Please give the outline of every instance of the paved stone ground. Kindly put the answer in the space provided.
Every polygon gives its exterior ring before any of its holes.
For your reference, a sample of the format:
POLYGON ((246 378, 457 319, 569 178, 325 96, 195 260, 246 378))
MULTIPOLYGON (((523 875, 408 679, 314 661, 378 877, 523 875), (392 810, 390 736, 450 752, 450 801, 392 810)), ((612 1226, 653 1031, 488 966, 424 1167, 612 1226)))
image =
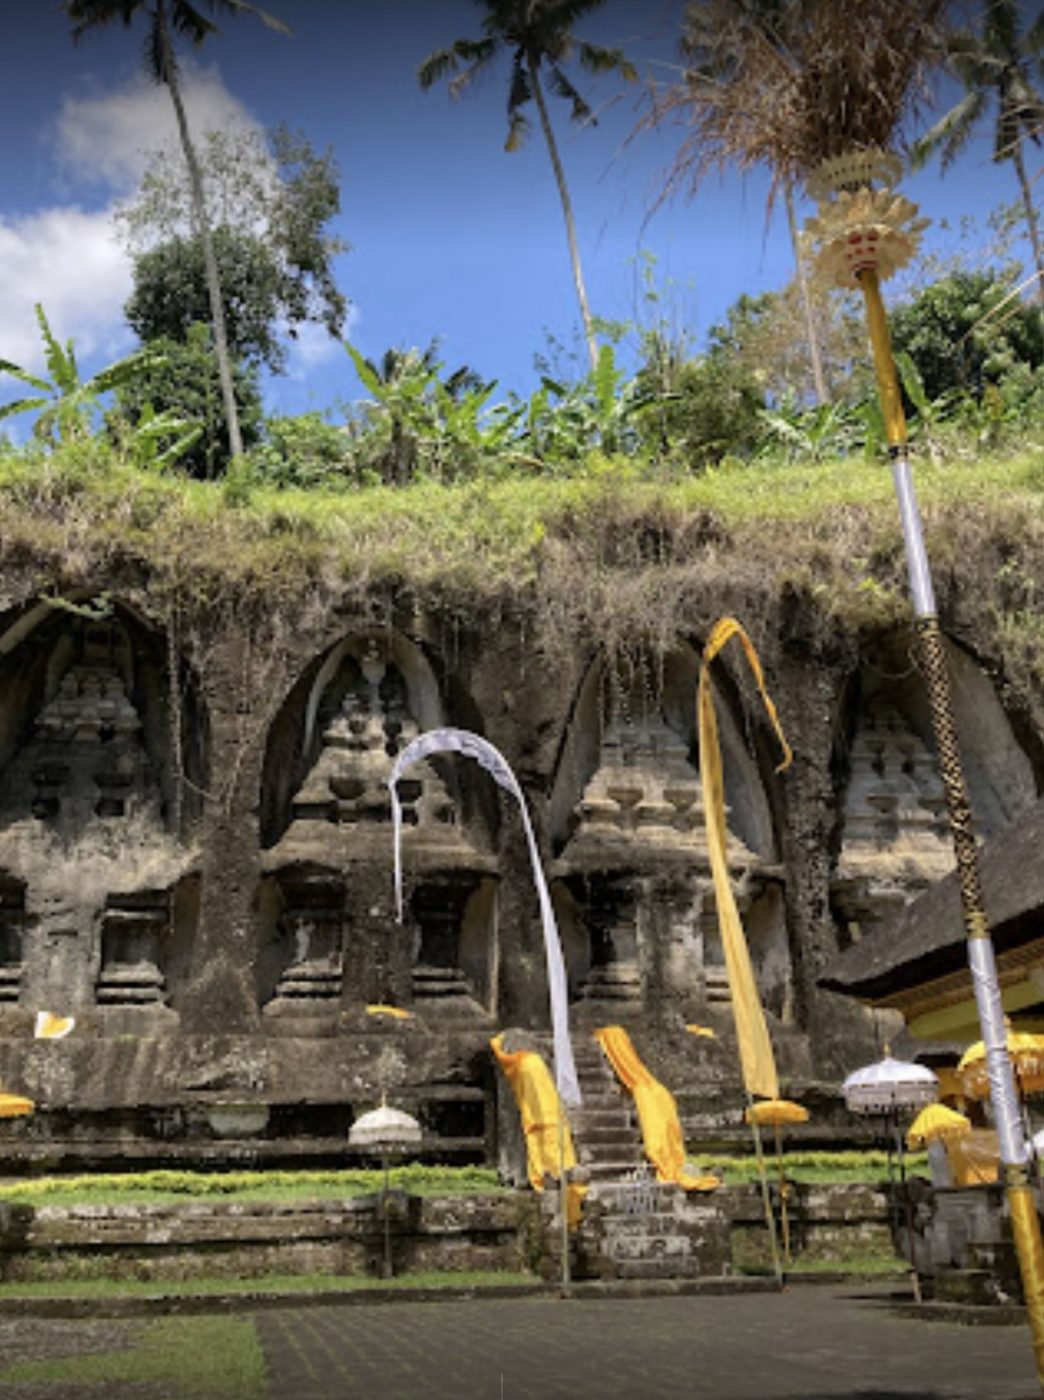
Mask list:
MULTIPOLYGON (((1027 1327, 968 1327, 952 1322, 916 1320, 891 1312, 877 1290, 848 1287, 794 1287, 780 1294, 563 1301, 547 1297, 277 1308, 249 1314, 264 1349, 268 1385, 253 1400, 646 1400, 939 1400, 1040 1400, 1027 1327)), ((8 1317, 0 1310, 0 1357, 58 1358, 134 1348, 148 1322, 8 1317)), ((0 1385, 0 1400, 186 1400, 185 1389, 118 1383, 100 1386, 64 1382, 59 1396, 53 1384, 0 1385)), ((229 1400, 226 1396, 191 1391, 193 1400, 229 1400)))
POLYGON ((254 1317, 266 1356, 270 1400, 616 1400, 910 1400, 1040 1400, 1027 1327, 967 1327, 951 1322, 914 1320, 893 1314, 869 1289, 795 1286, 781 1295, 585 1300, 528 1299, 442 1302, 342 1308, 281 1309, 254 1317))

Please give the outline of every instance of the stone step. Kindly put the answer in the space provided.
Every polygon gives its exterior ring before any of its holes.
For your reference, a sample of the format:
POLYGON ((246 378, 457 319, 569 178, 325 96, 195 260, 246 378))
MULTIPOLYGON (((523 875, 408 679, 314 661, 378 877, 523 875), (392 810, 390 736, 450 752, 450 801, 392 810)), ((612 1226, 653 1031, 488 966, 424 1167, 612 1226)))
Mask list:
POLYGON ((630 1146, 634 1143, 635 1135, 629 1124, 625 1122, 595 1127, 588 1127, 581 1133, 575 1134, 575 1139, 579 1138, 581 1146, 590 1146, 617 1143, 630 1146))
POLYGON ((646 1214, 629 1214, 622 1210, 618 1213, 606 1213, 604 1217, 604 1227, 607 1239, 614 1239, 639 1237, 646 1241, 671 1235, 678 1229, 678 1216, 672 1212, 653 1212, 646 1214))
POLYGON ((667 1258, 639 1259, 620 1260, 615 1262, 615 1272, 618 1279, 652 1279, 693 1278, 699 1275, 699 1261, 691 1256, 678 1256, 667 1258))
POLYGON ((1001 1301, 1007 1301, 1010 1296, 1000 1283, 996 1275, 989 1269, 959 1269, 946 1267, 938 1269, 935 1276, 935 1301, 985 1306, 992 1306, 1001 1301))
POLYGON ((585 1100, 583 1108, 569 1111, 569 1122, 574 1133, 587 1131, 593 1129, 618 1126, 623 1130, 630 1131, 633 1122, 628 1107, 620 1104, 608 1105, 590 1104, 585 1100))
POLYGON ((639 1162, 639 1152, 635 1149, 634 1157, 624 1160, 618 1155, 613 1159, 596 1159, 583 1163, 589 1173, 592 1182, 600 1182, 605 1181, 618 1183, 626 1179, 635 1169, 639 1162))
POLYGON ((618 1234, 606 1240, 606 1252, 609 1257, 621 1262, 669 1260, 674 1262, 691 1257, 691 1245, 688 1237, 675 1232, 666 1236, 662 1234, 656 1236, 633 1232, 618 1234))

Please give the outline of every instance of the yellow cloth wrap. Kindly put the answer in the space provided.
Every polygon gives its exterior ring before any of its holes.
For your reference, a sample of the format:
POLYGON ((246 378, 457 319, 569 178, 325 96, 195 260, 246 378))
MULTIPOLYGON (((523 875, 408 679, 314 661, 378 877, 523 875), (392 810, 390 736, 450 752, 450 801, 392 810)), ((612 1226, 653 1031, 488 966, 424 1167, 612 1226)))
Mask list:
POLYGON ((1012 1184, 1007 1186, 1006 1195, 1020 1268, 1028 1320, 1031 1328, 1038 1378, 1044 1386, 1044 1255, 1037 1216, 1036 1193, 1028 1184, 1012 1184))
POLYGON ((907 427, 883 301, 877 272, 871 268, 859 273, 858 280, 863 292, 878 387, 889 447, 904 447, 907 441, 907 427))
POLYGON ((784 758, 777 772, 788 765, 792 757, 773 703, 767 692, 759 658, 743 627, 732 618, 723 618, 715 625, 705 647, 699 680, 698 711, 700 773, 706 819, 708 850, 744 1083, 750 1094, 770 1099, 779 1098, 779 1083, 772 1047, 758 993, 745 937, 729 878, 723 768, 709 667, 716 656, 732 637, 740 639, 771 722, 782 745, 784 758))
MULTIPOLYGON (((503 1049, 503 1033, 490 1040, 490 1045, 511 1088, 519 1108, 526 1141, 529 1180, 534 1190, 543 1191, 546 1174, 559 1179, 561 1160, 567 1171, 577 1164, 569 1123, 562 1115, 561 1100, 547 1065, 538 1053, 530 1051, 509 1052, 503 1049)), ((587 1186, 570 1182, 567 1187, 567 1218, 570 1231, 578 1227, 587 1186)))
POLYGON ((398 1019, 412 1019, 413 1013, 407 1010, 388 1004, 367 1004, 366 1009, 367 1015, 383 1015, 398 1019))
POLYGON ((640 1059, 626 1030, 620 1025, 598 1028, 595 1036, 621 1082, 633 1095, 639 1118, 646 1155, 653 1164, 659 1181, 678 1184, 689 1190, 713 1190, 721 1183, 717 1177, 694 1175, 685 1171, 685 1150, 675 1099, 668 1089, 652 1075, 640 1059))

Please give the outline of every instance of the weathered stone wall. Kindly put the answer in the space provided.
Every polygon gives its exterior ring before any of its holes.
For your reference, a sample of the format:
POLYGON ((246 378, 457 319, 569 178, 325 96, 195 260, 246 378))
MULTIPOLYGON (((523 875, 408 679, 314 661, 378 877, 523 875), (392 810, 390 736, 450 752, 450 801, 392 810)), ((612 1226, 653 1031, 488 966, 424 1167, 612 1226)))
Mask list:
MULTIPOLYGON (((0 1080, 38 1099, 37 1117, 6 1128, 5 1152, 20 1163, 339 1160, 351 1118, 385 1092, 422 1116, 429 1157, 493 1159, 496 1133, 488 1036, 500 1026, 547 1027, 547 988, 537 905, 518 819, 479 769, 444 760, 418 768, 407 800, 405 924, 394 921, 385 773, 409 736, 440 722, 478 730, 507 756, 526 793, 561 921, 577 1025, 626 1021, 642 1054, 698 1120, 702 1098, 727 1095, 736 1067, 703 838, 693 699, 702 629, 608 657, 594 635, 541 632, 521 592, 493 617, 405 594, 287 603, 276 616, 247 605, 172 609, 143 579, 98 579, 114 607, 97 620, 23 596, 0 619, 0 1080), (76 1014, 76 1032, 61 1043, 33 1043, 33 1013, 42 1009, 76 1014), (366 1013, 370 1003, 393 1003, 414 1013, 410 1021, 366 1013), (713 1026, 716 1041, 688 1035, 687 1023, 713 1026)), ((809 597, 760 598, 756 640, 796 761, 783 775, 761 710, 733 659, 725 659, 719 682, 736 880, 785 1082, 829 1081, 876 1050, 866 1014, 815 986, 836 949, 943 868, 939 808, 924 766, 931 738, 909 674, 906 634, 868 635, 826 627, 809 597)), ((971 775, 985 831, 1029 804, 1040 787, 1042 743, 1029 698, 1008 691, 995 641, 969 611, 954 619, 959 701, 975 738, 971 775)), ((704 620, 741 603, 725 584, 699 607, 704 620)))
MULTIPOLYGON (((0 1208, 0 1278, 9 1281, 115 1278, 260 1277, 265 1274, 380 1275, 383 1262, 383 1223, 377 1196, 348 1200, 275 1204, 203 1201, 175 1205, 44 1207, 17 1206, 0 1208)), ((503 1195, 409 1197, 394 1191, 389 1196, 394 1272, 532 1269, 551 1280, 558 1277, 561 1240, 553 1198, 525 1191, 503 1195)), ((771 1266, 760 1189, 746 1185, 688 1197, 680 1192, 655 1215, 606 1218, 598 1208, 587 1210, 573 1265, 579 1276, 627 1277, 627 1263, 649 1239, 663 1270, 647 1277, 675 1276, 678 1250, 684 1249, 691 1278, 771 1266)), ((887 1259, 892 1247, 889 1204, 884 1190, 852 1186, 791 1186, 791 1241, 795 1263, 845 1266, 871 1257, 887 1259)))
MULTIPOLYGON (((336 1201, 296 1202, 282 1205, 208 1202, 169 1206, 14 1207, 0 1233, 0 1278, 11 1280, 102 1278, 174 1279, 192 1277, 260 1277, 267 1274, 381 1275, 384 1259, 384 1225, 379 1196, 336 1201)), ((425 1271, 520 1270, 524 1265, 525 1224, 534 1204, 529 1196, 407 1197, 395 1190, 387 1197, 394 1272, 425 1271)))

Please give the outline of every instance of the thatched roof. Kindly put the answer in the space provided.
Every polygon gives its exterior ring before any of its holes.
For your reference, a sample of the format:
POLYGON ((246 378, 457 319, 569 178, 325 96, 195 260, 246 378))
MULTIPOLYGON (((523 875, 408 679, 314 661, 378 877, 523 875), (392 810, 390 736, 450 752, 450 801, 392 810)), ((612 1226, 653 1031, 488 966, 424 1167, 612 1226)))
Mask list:
MULTIPOLYGON (((894 918, 842 953, 818 980, 822 987, 873 1001, 959 969, 966 964, 965 935, 956 873, 951 873, 911 903, 894 918)), ((1044 936, 1044 801, 1037 802, 984 845, 981 862, 984 902, 996 949, 999 953, 1044 936)))

